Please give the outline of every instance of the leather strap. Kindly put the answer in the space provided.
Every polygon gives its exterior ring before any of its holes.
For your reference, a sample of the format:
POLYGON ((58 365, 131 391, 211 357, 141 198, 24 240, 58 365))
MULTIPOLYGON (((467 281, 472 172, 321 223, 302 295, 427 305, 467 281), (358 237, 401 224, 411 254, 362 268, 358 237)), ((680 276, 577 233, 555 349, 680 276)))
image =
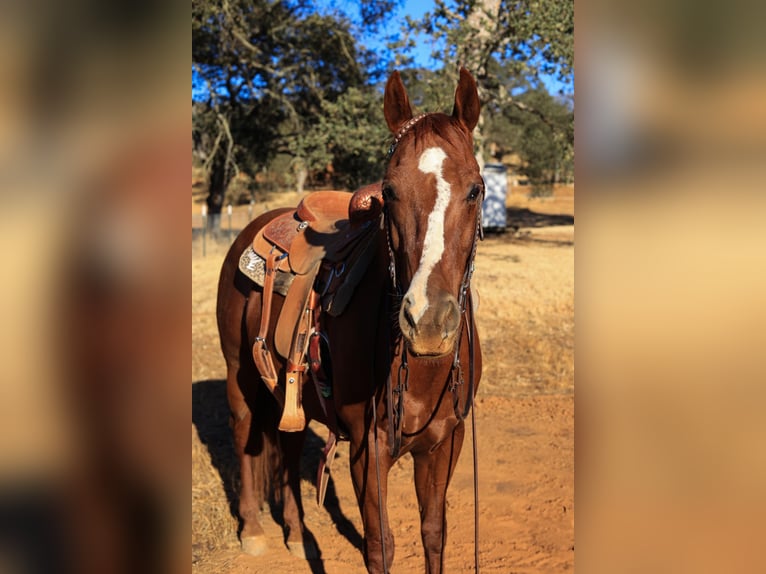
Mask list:
POLYGON ((329 480, 332 463, 334 459, 337 446, 337 438, 334 432, 330 430, 326 444, 321 454, 320 461, 317 473, 317 505, 321 507, 324 501, 329 480))
POLYGON ((263 291, 262 294, 262 310, 260 327, 258 337, 264 340, 267 335, 270 321, 274 282, 276 274, 276 268, 277 260, 285 257, 279 252, 273 249, 266 261, 266 266, 263 291))
MULTIPOLYGON (((468 415, 473 403, 475 388, 475 365, 474 367, 475 329, 474 312, 471 291, 467 292, 467 304, 464 313, 464 320, 467 327, 467 331, 469 362, 468 367, 469 371, 467 392, 465 400, 464 408, 460 410, 459 399, 459 389, 464 383, 462 375, 462 368, 458 360, 453 367, 451 374, 451 385, 453 393, 453 405, 456 417, 460 420, 464 420, 468 415)), ((460 339, 456 344, 460 346, 460 339)))
POLYGON ((394 460, 398 457, 401 444, 401 426, 400 422, 396 416, 395 411, 392 383, 391 369, 389 369, 386 384, 386 400, 387 416, 389 423, 389 449, 391 458, 394 460))
POLYGON ((277 384, 277 374, 272 355, 266 343, 266 338, 269 328, 275 275, 278 259, 285 256, 274 250, 266 259, 264 285, 261 297, 262 303, 259 333, 254 342, 253 349, 253 357, 261 377, 266 385, 281 405, 285 405, 285 397, 284 392, 277 384))
POLYGON ((296 327, 289 355, 287 359, 285 391, 285 404, 279 426, 280 430, 288 432, 302 431, 306 425, 306 419, 302 404, 302 388, 306 369, 305 358, 309 342, 309 337, 313 324, 313 310, 310 305, 312 289, 303 302, 296 327))
POLYGON ((401 357, 400 364, 397 374, 396 386, 393 385, 391 368, 387 377, 386 388, 387 395, 386 400, 387 412, 389 423, 389 448, 392 459, 396 459, 399 455, 402 441, 402 431, 404 411, 404 393, 408 388, 409 369, 408 365, 406 345, 400 339, 401 351, 401 357))
MULTIPOLYGON (((302 315, 305 311, 320 263, 318 261, 308 272, 302 275, 296 275, 285 298, 274 333, 274 344, 275 350, 280 356, 290 359, 297 331, 296 326, 304 320, 302 315)), ((300 358, 296 363, 302 362, 302 358, 300 358)))
POLYGON ((309 301, 309 307, 313 319, 312 331, 309 337, 309 344, 307 352, 311 375, 314 382, 317 396, 321 407, 325 415, 328 429, 337 437, 344 439, 344 434, 339 427, 337 420, 332 392, 331 383, 328 379, 327 373, 322 364, 320 341, 323 337, 321 330, 320 319, 321 315, 320 296, 316 291, 312 291, 309 301))

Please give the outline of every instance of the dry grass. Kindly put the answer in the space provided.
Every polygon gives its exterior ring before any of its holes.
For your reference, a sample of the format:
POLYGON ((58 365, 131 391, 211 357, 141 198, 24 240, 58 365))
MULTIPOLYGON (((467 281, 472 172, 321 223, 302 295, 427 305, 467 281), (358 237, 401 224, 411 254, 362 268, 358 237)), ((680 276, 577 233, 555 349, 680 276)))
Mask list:
MULTIPOLYGON (((475 281, 481 301, 478 317, 485 363, 482 385, 489 392, 508 396, 528 393, 571 392, 573 388, 574 368, 574 225, 545 225, 545 219, 535 219, 535 225, 542 223, 539 227, 522 227, 514 232, 487 236, 477 252, 475 281)), ((214 314, 218 272, 227 248, 225 244, 208 242, 206 257, 202 258, 200 244, 193 246, 193 360, 195 380, 222 378, 225 374, 217 340, 214 314)), ((524 210, 557 218, 574 215, 573 191, 569 186, 561 186, 551 198, 526 198, 527 188, 512 188, 506 205, 513 210, 524 210)), ((293 193, 274 196, 267 205, 256 206, 256 213, 285 205, 294 205, 299 198, 293 193)))
POLYGON ((488 238, 481 246, 476 259, 476 286, 480 295, 478 318, 484 361, 481 393, 506 396, 533 393, 572 392, 574 376, 574 307, 573 248, 567 245, 560 247, 546 243, 541 245, 518 242, 508 236, 488 238))
MULTIPOLYGON (((479 247, 476 262, 475 282, 481 297, 478 319, 484 357, 484 368, 479 392, 480 400, 491 402, 493 397, 572 393, 574 382, 574 225, 543 225, 487 237, 479 247)), ((230 477, 235 470, 227 419, 225 395, 221 393, 221 380, 225 378, 225 365, 219 348, 215 319, 215 300, 219 269, 226 251, 226 245, 208 242, 206 256, 202 258, 199 241, 192 245, 193 315, 192 345, 193 409, 205 408, 206 428, 195 425, 192 431, 193 486, 192 490, 193 528, 192 551, 193 570, 198 573, 233 571, 242 558, 236 536, 237 522, 231 513, 223 477, 230 477), (229 454, 212 461, 212 452, 229 454)), ((566 189, 558 190, 554 198, 530 199, 513 189, 508 199, 509 207, 528 210, 534 214, 573 215, 573 196, 566 189)), ((313 488, 304 480, 306 501, 313 496, 313 488)), ((295 196, 282 196, 283 203, 294 204, 295 196)), ((318 513, 314 521, 328 520, 318 513)), ((276 207, 280 197, 267 207, 276 207)), ((343 507, 354 508, 350 500, 343 507)), ((256 214, 263 211, 263 206, 257 206, 256 214)))

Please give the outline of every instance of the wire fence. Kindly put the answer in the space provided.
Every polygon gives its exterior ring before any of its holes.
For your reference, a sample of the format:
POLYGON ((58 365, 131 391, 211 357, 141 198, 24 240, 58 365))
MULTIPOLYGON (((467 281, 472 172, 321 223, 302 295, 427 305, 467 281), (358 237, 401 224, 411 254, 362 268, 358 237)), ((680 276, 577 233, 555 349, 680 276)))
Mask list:
MULTIPOLYGON (((218 216, 209 216, 206 205, 202 203, 200 212, 192 213, 192 256, 206 256, 210 253, 218 254, 232 243, 242 229, 251 221, 265 211, 283 206, 284 202, 276 202, 267 204, 251 202, 250 204, 237 206, 227 205, 218 216), (219 222, 211 221, 215 217, 219 217, 219 222)), ((499 212, 498 220, 505 220, 509 224, 507 209, 519 202, 519 198, 528 199, 530 188, 526 186, 509 185, 498 198, 495 210, 499 212)), ((552 201, 567 204, 574 199, 574 185, 563 184, 555 186, 553 196, 548 198, 537 198, 537 200, 546 203, 552 201)), ((484 208, 488 210, 493 206, 488 201, 484 208)), ((486 212, 485 219, 494 220, 486 212)), ((571 208, 567 207, 563 212, 570 213, 571 208)), ((540 216, 549 216, 549 210, 545 209, 546 213, 540 216)), ((492 224, 485 220, 485 226, 492 224)), ((500 226, 505 227, 501 221, 500 226)), ((522 201, 522 206, 527 205, 522 201)))
POLYGON ((225 207, 218 216, 212 216, 207 213, 207 206, 203 205, 201 212, 192 214, 192 256, 206 256, 211 250, 220 251, 221 246, 228 246, 233 242, 237 235, 255 216, 254 205, 250 204, 250 206, 234 208, 230 205, 225 207), (217 217, 219 222, 214 222, 217 217))

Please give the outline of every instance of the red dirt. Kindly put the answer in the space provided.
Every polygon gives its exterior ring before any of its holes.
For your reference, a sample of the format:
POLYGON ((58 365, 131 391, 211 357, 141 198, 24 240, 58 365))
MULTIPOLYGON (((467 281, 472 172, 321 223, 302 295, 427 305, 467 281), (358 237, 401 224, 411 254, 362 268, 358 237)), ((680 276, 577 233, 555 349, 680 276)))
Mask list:
MULTIPOLYGON (((480 558, 482 573, 528 573, 568 571, 574 569, 574 395, 573 226, 555 223, 556 227, 535 227, 528 237, 510 234, 487 238, 478 252, 476 276, 481 296, 478 318, 484 356, 484 369, 476 404, 480 491, 480 558)), ((310 562, 291 556, 285 547, 282 530, 266 507, 261 521, 269 540, 269 551, 260 558, 242 554, 236 535, 237 522, 231 514, 224 485, 233 471, 224 384, 225 369, 218 345, 214 314, 215 287, 223 251, 217 248, 205 258, 193 258, 193 395, 196 407, 192 436, 193 479, 192 492, 192 564, 194 573, 226 573, 267 572, 271 574, 311 572, 344 573, 365 571, 361 550, 361 525, 348 470, 348 445, 340 444, 325 507, 317 508, 312 473, 327 430, 313 422, 304 457, 305 467, 302 491, 306 514, 305 523, 315 536, 323 558, 310 562)), ((393 573, 424 571, 411 457, 405 456, 390 473, 388 509, 396 545, 393 573)), ((447 572, 473 572, 473 504, 470 429, 448 493, 448 536, 445 554, 447 572)), ((517 200, 518 206, 538 213, 573 214, 571 197, 557 195, 551 200, 517 200)))
MULTIPOLYGON (((479 454, 480 557, 482 573, 505 573, 557 572, 573 569, 574 561, 574 439, 573 435, 574 403, 572 395, 541 395, 517 398, 486 397, 477 403, 477 430, 479 454)), ((263 556, 253 557, 240 553, 232 534, 230 545, 197 564, 196 571, 241 574, 248 572, 292 573, 325 571, 329 573, 364 572, 362 554, 351 542, 359 542, 361 527, 348 471, 348 449, 344 443, 333 466, 333 478, 339 513, 354 525, 339 530, 328 511, 315 506, 315 486, 305 479, 302 487, 306 512, 306 525, 315 534, 323 559, 312 564, 291 556, 284 545, 282 532, 266 509, 262 522, 269 538, 270 550, 263 556)), ((391 470, 388 508, 396 542, 394 572, 418 572, 424 567, 410 457, 405 457, 391 470)), ((469 433, 448 494, 448 534, 446 568, 448 572, 473 572, 473 501, 470 435, 469 433)), ((321 436, 325 436, 322 426, 311 426, 321 436)), ((327 499, 332 502, 332 489, 327 499)))

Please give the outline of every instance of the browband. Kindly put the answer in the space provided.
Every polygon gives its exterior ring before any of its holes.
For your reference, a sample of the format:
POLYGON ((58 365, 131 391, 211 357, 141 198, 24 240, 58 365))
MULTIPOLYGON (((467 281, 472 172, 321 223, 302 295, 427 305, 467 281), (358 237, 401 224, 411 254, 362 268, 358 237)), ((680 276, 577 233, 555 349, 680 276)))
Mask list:
POLYGON ((395 135, 388 152, 387 159, 390 159, 403 136, 419 121, 426 116, 430 114, 427 113, 423 113, 409 119, 409 120, 402 125, 395 135))

